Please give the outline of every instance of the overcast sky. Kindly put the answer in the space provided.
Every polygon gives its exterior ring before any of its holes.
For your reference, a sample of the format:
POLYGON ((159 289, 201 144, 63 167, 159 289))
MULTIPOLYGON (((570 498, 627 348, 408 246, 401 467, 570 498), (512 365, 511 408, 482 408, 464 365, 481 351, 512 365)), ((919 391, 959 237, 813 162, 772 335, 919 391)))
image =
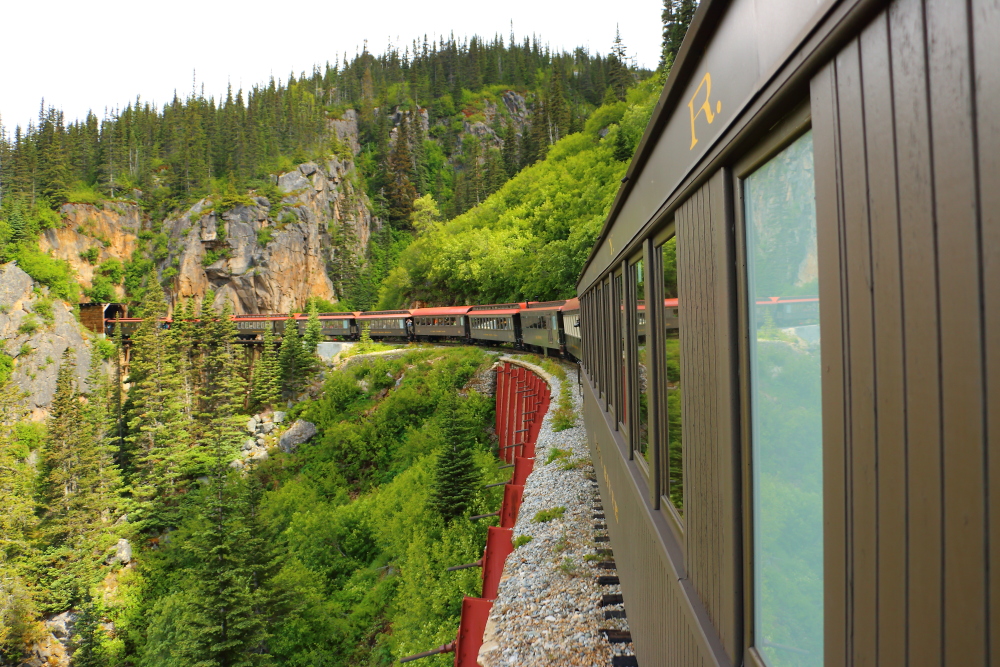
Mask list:
POLYGON ((500 2, 471 2, 467 0, 350 0, 290 1, 160 0, 49 0, 40 3, 15 0, 3 3, 0 60, 3 73, 0 89, 0 119, 8 131, 37 117, 41 99, 65 112, 67 120, 83 117, 90 108, 101 117, 106 107, 123 106, 138 95, 159 105, 172 98, 175 89, 183 96, 192 91, 192 71, 207 94, 219 95, 231 79, 234 88, 265 82, 272 75, 285 81, 290 72, 311 71, 314 64, 350 57, 360 50, 366 38, 371 52, 381 54, 390 41, 402 47, 426 33, 430 38, 454 32, 456 36, 510 34, 511 23, 518 38, 536 33, 555 50, 583 45, 593 52, 608 53, 618 24, 625 44, 640 66, 656 67, 660 46, 660 0, 627 0, 616 2, 549 0, 504 0, 500 2))

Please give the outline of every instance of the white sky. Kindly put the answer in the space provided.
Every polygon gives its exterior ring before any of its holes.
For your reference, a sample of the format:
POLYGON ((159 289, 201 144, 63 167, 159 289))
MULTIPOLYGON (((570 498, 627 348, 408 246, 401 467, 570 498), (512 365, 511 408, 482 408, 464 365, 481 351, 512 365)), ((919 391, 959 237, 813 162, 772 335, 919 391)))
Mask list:
POLYGON ((83 117, 90 108, 100 117, 106 107, 123 106, 138 95, 161 106, 177 91, 183 98, 192 90, 192 70, 207 94, 223 95, 228 81, 246 89, 273 76, 285 80, 290 72, 311 71, 313 65, 341 60, 346 50, 349 60, 367 38, 370 52, 380 54, 391 40, 401 47, 424 35, 488 36, 509 34, 511 21, 517 38, 536 33, 554 49, 587 46, 592 53, 610 51, 617 23, 630 56, 635 55, 640 66, 655 68, 659 57, 661 0, 626 0, 618 2, 587 0, 508 0, 497 2, 458 0, 322 0, 318 1, 206 0, 45 0, 6 0, 0 4, 0 69, 0 120, 9 132, 37 117, 41 99, 65 112, 67 120, 83 117))

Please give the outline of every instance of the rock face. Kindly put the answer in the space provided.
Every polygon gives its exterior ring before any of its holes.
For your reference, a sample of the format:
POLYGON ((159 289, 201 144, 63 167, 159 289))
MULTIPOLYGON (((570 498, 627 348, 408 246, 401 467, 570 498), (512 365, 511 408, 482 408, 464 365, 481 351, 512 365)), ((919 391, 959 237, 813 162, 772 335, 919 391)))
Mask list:
POLYGON ((285 453, 294 452, 297 447, 307 441, 317 433, 315 425, 310 422, 299 419, 294 422, 284 434, 279 438, 279 446, 285 453))
POLYGON ((277 188, 285 194, 278 203, 259 196, 230 210, 217 211, 210 200, 201 200, 182 215, 164 221, 164 230, 170 237, 171 254, 161 265, 161 272, 172 265, 177 271, 175 298, 202 298, 210 287, 215 293, 215 306, 220 307, 229 300, 237 313, 279 313, 301 308, 308 296, 336 301, 334 287, 327 273, 327 265, 338 252, 361 253, 367 246, 373 227, 380 223, 371 214, 366 195, 356 183, 357 177, 353 162, 330 156, 323 164, 303 163, 296 170, 275 176, 277 188))
POLYGON ((90 362, 90 347, 84 337, 83 329, 73 315, 68 305, 57 299, 51 301, 52 323, 46 323, 39 311, 41 297, 34 291, 36 287, 29 275, 13 264, 0 265, 0 338, 5 353, 14 359, 13 382, 18 388, 28 394, 27 405, 34 419, 41 419, 46 413, 54 393, 59 362, 67 346, 76 352, 76 371, 78 386, 83 389, 90 362), (29 332, 31 322, 36 323, 37 328, 29 332))
MULTIPOLYGON (((65 204, 60 209, 64 224, 58 228, 45 230, 39 242, 40 249, 68 262, 76 272, 80 283, 85 288, 90 288, 97 266, 103 261, 113 258, 124 262, 130 259, 136 247, 143 220, 141 211, 137 203, 105 202, 101 207, 88 204, 65 204), (93 264, 80 256, 92 248, 97 249, 97 258, 93 264)), ((116 288, 120 297, 122 293, 120 286, 116 288)))

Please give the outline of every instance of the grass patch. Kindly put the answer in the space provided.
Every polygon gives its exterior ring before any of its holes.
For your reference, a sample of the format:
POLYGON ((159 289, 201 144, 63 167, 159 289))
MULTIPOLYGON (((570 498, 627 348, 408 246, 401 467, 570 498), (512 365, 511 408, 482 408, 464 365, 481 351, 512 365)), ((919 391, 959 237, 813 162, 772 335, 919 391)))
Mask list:
POLYGON ((560 506, 547 510, 543 510, 539 512, 533 517, 532 521, 536 523, 544 523, 563 516, 566 510, 565 506, 560 506))
POLYGON ((516 549, 531 542, 533 539, 533 537, 529 535, 521 535, 514 539, 513 543, 513 548, 516 549))

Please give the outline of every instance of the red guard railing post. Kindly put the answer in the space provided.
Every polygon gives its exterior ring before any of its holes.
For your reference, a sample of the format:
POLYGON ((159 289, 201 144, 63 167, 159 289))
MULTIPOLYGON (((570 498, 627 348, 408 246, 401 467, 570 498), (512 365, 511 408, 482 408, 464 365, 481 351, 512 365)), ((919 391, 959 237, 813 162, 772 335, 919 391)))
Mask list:
POLYGON ((487 599, 465 597, 462 602, 461 619, 456 643, 454 667, 477 667, 478 654, 483 642, 484 632, 493 601, 487 599))
POLYGON ((499 516, 500 520, 500 527, 505 528, 513 528, 516 522, 523 496, 523 484, 509 484, 504 486, 504 496, 499 516))
POLYGON ((490 600, 496 599, 500 580, 506 558, 513 551, 512 540, 512 529, 492 526, 488 528, 486 548, 484 552, 482 598, 490 600))

